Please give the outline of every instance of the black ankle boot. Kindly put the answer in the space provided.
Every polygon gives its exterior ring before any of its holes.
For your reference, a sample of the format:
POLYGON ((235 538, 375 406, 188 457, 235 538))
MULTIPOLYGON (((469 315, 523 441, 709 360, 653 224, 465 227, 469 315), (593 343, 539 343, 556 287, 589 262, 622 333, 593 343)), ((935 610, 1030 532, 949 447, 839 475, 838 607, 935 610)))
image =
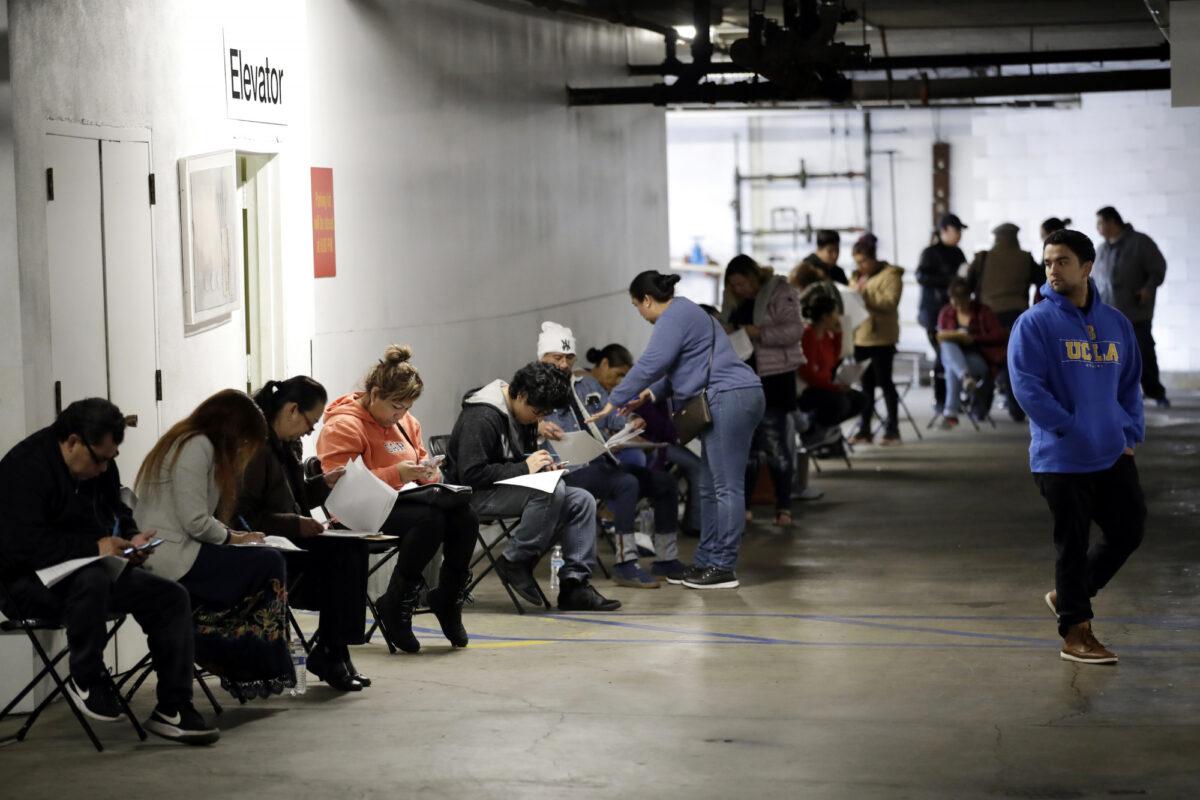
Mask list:
POLYGON ((462 622, 462 607, 468 595, 466 587, 470 584, 472 576, 469 571, 459 575, 442 575, 438 587, 429 592, 428 599, 430 610, 434 613, 445 636, 454 647, 462 648, 468 645, 468 634, 462 622))
POLYGON ((307 662, 307 669, 323 681, 338 691, 347 692, 361 691, 363 686, 350 671, 345 661, 326 648, 318 645, 309 655, 307 662))
POLYGON ((407 653, 418 653, 421 645, 412 632, 412 618, 424 581, 414 581, 403 579, 393 585, 380 597, 376 604, 384 634, 393 645, 407 653))

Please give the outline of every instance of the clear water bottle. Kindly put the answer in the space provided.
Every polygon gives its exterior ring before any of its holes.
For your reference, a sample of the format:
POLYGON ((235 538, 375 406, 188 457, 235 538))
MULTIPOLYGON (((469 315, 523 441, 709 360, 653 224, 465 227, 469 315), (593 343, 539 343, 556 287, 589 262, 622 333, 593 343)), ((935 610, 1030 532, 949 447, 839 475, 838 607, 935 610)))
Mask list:
POLYGON ((550 578, 550 584, 552 591, 557 591, 560 587, 559 572, 564 564, 564 559, 561 545, 555 545, 551 551, 550 562, 551 575, 550 578))
POLYGON ((293 640, 289 642, 289 647, 294 668, 296 681, 295 686, 291 688, 290 692, 291 696, 305 695, 306 691, 306 667, 307 655, 303 646, 299 640, 293 640))

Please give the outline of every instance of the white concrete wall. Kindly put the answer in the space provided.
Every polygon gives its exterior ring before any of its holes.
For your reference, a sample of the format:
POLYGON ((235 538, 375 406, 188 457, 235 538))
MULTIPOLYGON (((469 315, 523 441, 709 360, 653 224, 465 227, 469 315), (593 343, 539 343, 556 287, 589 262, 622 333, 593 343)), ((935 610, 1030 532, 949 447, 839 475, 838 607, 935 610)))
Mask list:
MULTIPOLYGON (((895 149, 896 235, 892 235, 891 192, 887 156, 874 156, 874 225, 882 256, 907 268, 902 309, 902 348, 921 349, 924 338, 915 321, 919 288, 913 279, 916 261, 931 232, 931 144, 938 139, 951 143, 951 207, 969 226, 961 246, 968 256, 990 246, 990 228, 1007 221, 1020 225, 1022 246, 1035 252, 1040 248, 1038 224, 1048 216, 1072 217, 1073 225, 1096 239, 1093 212, 1103 205, 1115 205, 1131 223, 1157 240, 1168 260, 1168 280, 1159 295, 1155 329, 1161 368, 1179 374, 1173 380, 1194 381, 1200 371, 1200 348, 1183 326, 1200 300, 1200 269, 1195 252, 1193 219, 1200 213, 1200 109, 1170 109, 1167 91, 1085 95, 1080 108, 1059 110, 977 109, 872 112, 875 151, 895 149)), ((861 114, 815 112, 674 113, 668 118, 671 252, 678 259, 690 248, 692 235, 703 235, 705 248, 723 264, 733 255, 733 136, 740 135, 742 171, 747 172, 756 157, 755 171, 795 172, 802 157, 811 172, 862 169, 861 114), (753 123, 759 126, 761 145, 755 156, 746 143, 753 123)), ((785 186, 761 191, 761 227, 768 227, 770 207, 791 206, 812 213, 814 224, 861 224, 866 215, 861 183, 812 181, 806 191, 785 186)), ((810 251, 804 242, 794 252, 786 239, 775 253, 788 265, 810 251)), ((849 237, 844 236, 842 264, 850 267, 849 237)), ((743 195, 745 224, 753 220, 747 193, 743 195)), ((756 255, 769 258, 771 250, 759 249, 756 255)))
MULTIPOLYGON (((298 280, 287 281, 288 335, 296 368, 306 367, 311 323, 311 233, 309 214, 304 6, 284 0, 224 0, 202 3, 163 3, 152 0, 96 0, 86 3, 45 3, 34 0, 13 0, 10 10, 22 323, 27 430, 41 427, 52 419, 43 142, 48 121, 149 129, 158 200, 153 212, 160 356, 165 394, 160 413, 165 426, 180 418, 212 391, 244 381, 244 332, 237 320, 190 337, 184 332, 177 164, 181 157, 231 149, 279 152, 283 176, 283 257, 285 266, 298 280), (228 25, 245 30, 273 30, 296 48, 288 60, 288 80, 292 81, 287 127, 226 119, 222 27, 228 25)), ((138 465, 122 465, 131 476, 138 465)))
MULTIPOLYGON (((14 186, 13 98, 11 82, 0 82, 0 447, 6 447, 22 438, 25 429, 24 412, 24 383, 21 340, 20 285, 17 254, 16 197, 14 186)), ((7 32, 7 1, 0 0, 0 28, 7 32)))
MULTIPOLYGON (((736 253, 733 210, 734 166, 739 163, 742 174, 797 174, 803 158, 809 173, 863 171, 864 162, 863 117, 860 111, 801 112, 682 112, 668 115, 671 254, 678 261, 692 246, 693 236, 704 236, 702 247, 723 266, 736 253), (738 161, 734 161, 734 137, 740 139, 738 161)), ((920 251, 929 244, 932 231, 932 143, 939 139, 952 143, 951 207, 962 216, 970 195, 970 160, 975 144, 971 136, 969 112, 948 110, 937 112, 872 112, 874 233, 879 237, 879 257, 905 268, 905 288, 901 303, 902 349, 919 350, 928 347, 925 334, 915 321, 920 288, 915 282, 915 268, 920 251), (892 187, 887 150, 894 150, 895 220, 892 213, 892 187)), ((811 214, 813 226, 866 226, 866 183, 861 179, 812 179, 802 191, 797 182, 777 182, 752 190, 749 184, 742 184, 743 228, 770 228, 772 208, 796 208, 802 225, 805 213, 811 214)), ((802 236, 797 244, 789 237, 761 238, 756 245, 748 236, 743 247, 765 263, 773 259, 777 269, 785 273, 814 248, 802 236)), ((848 273, 854 268, 849 249, 859 234, 843 233, 841 264, 848 273)), ((987 234, 972 225, 963 244, 964 252, 986 243, 987 234)), ((708 289, 692 279, 687 285, 708 289)))
MULTIPOLYGON (((504 10, 469 0, 363 4, 346 0, 312 0, 308 8, 313 89, 312 164, 333 168, 336 214, 337 278, 317 280, 316 376, 335 394, 352 390, 390 342, 411 343, 427 389, 415 411, 429 433, 449 432, 463 392, 534 359, 538 324, 548 317, 574 328, 581 347, 621 340, 637 351, 650 332, 627 304, 629 278, 644 268, 662 268, 667 258, 664 112, 653 108, 568 109, 564 89, 568 81, 620 81, 629 55, 623 29, 530 11, 504 10)), ((634 45, 656 38, 630 35, 634 45)))
POLYGON ((1094 213, 1100 206, 1112 205, 1139 230, 1153 237, 1169 264, 1166 280, 1158 295, 1154 325, 1160 367, 1165 371, 1189 374, 1175 379, 1193 382, 1200 376, 1200 347, 1189 323, 1200 303, 1200 257, 1196 251, 1196 219, 1200 218, 1200 108, 1171 108, 1168 91, 1085 95, 1080 110, 1063 111, 1041 110, 1009 115, 992 111, 975 115, 972 130, 980 145, 972 168, 974 192, 971 217, 987 226, 1009 219, 1021 225, 1024 244, 1035 244, 1037 223, 1046 216, 1072 217, 1074 227, 1087 233, 1098 243, 1094 213))

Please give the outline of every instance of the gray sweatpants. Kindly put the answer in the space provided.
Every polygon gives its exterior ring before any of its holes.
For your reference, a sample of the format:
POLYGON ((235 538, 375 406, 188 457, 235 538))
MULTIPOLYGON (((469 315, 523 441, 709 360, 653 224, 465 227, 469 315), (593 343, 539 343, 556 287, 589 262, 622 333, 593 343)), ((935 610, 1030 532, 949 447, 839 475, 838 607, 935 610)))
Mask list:
POLYGON ((473 509, 480 518, 500 516, 521 517, 503 553, 506 559, 513 562, 534 561, 549 550, 555 542, 561 542, 565 564, 560 572, 560 579, 586 580, 591 574, 590 564, 596 560, 596 502, 586 490, 570 487, 560 480, 553 494, 512 486, 501 486, 474 492, 471 504, 473 509))

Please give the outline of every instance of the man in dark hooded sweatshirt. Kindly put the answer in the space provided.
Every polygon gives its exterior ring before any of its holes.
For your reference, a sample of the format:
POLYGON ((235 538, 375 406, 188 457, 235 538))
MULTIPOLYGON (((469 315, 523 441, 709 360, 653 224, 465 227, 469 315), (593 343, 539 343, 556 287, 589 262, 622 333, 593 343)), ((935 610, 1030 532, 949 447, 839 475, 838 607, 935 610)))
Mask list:
POLYGON ((567 375, 551 364, 531 363, 517 371, 509 383, 498 379, 467 393, 450 438, 444 472, 448 480, 473 487, 472 507, 480 518, 520 517, 502 556, 497 560, 496 571, 514 591, 531 604, 542 605, 542 593, 533 574, 535 565, 557 540, 562 545, 564 564, 558 575, 561 582, 557 605, 561 611, 615 611, 622 603, 602 597, 589 582, 592 564, 596 559, 596 505, 591 493, 559 481, 552 493, 510 485, 496 485, 497 482, 556 468, 552 454, 537 447, 537 423, 571 401, 571 391, 567 375))

